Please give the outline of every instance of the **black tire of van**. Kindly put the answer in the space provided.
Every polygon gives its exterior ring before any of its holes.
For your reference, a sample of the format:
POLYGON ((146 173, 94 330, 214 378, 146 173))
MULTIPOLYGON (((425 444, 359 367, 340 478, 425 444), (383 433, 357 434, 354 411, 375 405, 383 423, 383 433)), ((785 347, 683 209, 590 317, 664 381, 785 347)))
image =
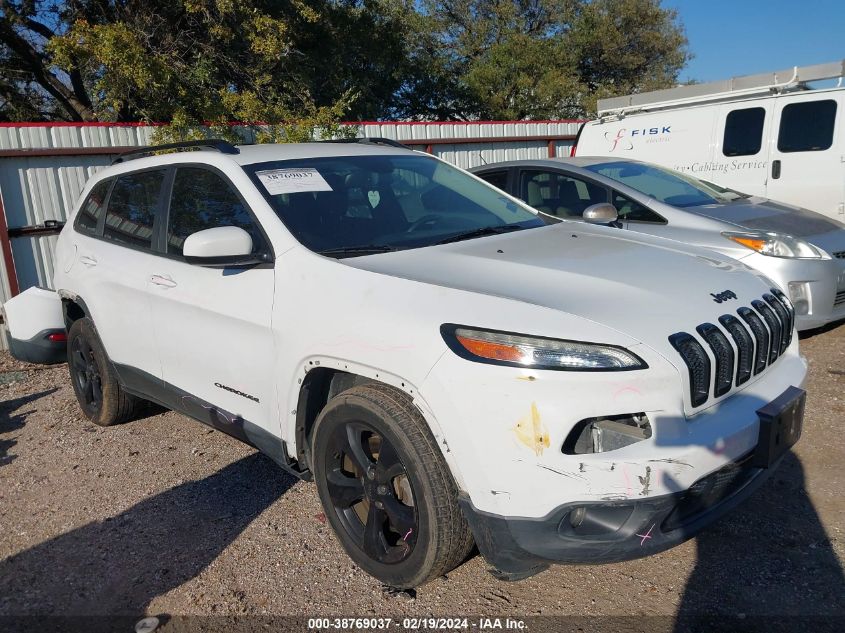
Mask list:
POLYGON ((383 384, 369 383, 346 390, 330 400, 318 417, 312 435, 313 473, 326 517, 349 556, 365 571, 389 587, 402 590, 419 586, 452 570, 466 559, 474 544, 470 530, 457 502, 458 490, 447 465, 425 421, 406 393, 383 384))
POLYGON ((125 392, 118 381, 115 370, 107 355, 91 320, 86 317, 75 321, 69 329, 67 347, 67 360, 71 380, 80 408, 87 419, 100 426, 109 426, 128 421, 134 418, 145 401, 125 392))

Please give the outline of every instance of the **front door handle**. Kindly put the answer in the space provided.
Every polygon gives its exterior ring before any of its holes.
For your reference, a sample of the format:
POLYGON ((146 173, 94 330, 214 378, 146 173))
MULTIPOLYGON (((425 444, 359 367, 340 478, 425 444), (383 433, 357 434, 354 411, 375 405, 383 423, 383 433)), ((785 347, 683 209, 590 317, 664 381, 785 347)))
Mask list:
POLYGON ((774 160, 772 163, 772 168, 771 175, 773 179, 779 179, 781 174, 781 160, 774 160))
POLYGON ((150 278, 150 282, 158 286, 165 288, 172 288, 178 285, 173 279, 168 276, 164 275, 152 275, 150 278))
POLYGON ((91 256, 84 255, 79 257, 79 261, 84 265, 88 267, 92 267, 98 265, 97 259, 91 256))

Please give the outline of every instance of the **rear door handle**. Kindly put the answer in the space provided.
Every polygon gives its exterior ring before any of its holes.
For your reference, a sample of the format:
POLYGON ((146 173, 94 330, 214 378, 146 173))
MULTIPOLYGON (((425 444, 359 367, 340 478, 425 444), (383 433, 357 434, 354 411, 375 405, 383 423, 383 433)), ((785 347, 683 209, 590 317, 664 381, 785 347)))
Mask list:
POLYGON ((79 261, 84 265, 90 267, 96 266, 98 264, 97 259, 91 256, 84 255, 79 257, 79 261))
POLYGON ((771 175, 773 179, 779 179, 781 174, 781 160, 774 160, 772 163, 772 168, 771 175))
POLYGON ((152 275, 150 278, 150 282, 158 286, 165 288, 172 288, 178 285, 173 279, 168 276, 164 275, 152 275))

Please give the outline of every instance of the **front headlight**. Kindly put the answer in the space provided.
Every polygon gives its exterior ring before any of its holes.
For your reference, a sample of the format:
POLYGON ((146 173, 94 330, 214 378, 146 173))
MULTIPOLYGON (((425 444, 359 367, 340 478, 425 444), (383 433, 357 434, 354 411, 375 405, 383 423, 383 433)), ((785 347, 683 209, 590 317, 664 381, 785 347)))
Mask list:
POLYGON ((452 351, 464 358, 478 362, 537 369, 584 371, 620 371, 648 368, 647 363, 631 352, 618 346, 555 339, 479 329, 456 325, 446 324, 441 327, 441 334, 452 351))
POLYGON ((722 232, 723 236, 739 244, 764 255, 785 258, 817 259, 823 257, 822 252, 814 246, 804 240, 787 235, 771 232, 753 231, 751 232, 722 232))

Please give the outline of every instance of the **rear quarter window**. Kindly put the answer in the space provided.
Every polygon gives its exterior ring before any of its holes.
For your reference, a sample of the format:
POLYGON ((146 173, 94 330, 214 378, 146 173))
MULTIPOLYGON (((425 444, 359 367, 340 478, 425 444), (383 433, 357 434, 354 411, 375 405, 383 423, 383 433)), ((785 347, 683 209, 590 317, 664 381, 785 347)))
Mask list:
POLYGON ((106 201, 113 179, 105 179, 94 186, 86 198, 79 211, 75 220, 74 227, 77 232, 93 236, 97 234, 99 223, 105 211, 106 201))

